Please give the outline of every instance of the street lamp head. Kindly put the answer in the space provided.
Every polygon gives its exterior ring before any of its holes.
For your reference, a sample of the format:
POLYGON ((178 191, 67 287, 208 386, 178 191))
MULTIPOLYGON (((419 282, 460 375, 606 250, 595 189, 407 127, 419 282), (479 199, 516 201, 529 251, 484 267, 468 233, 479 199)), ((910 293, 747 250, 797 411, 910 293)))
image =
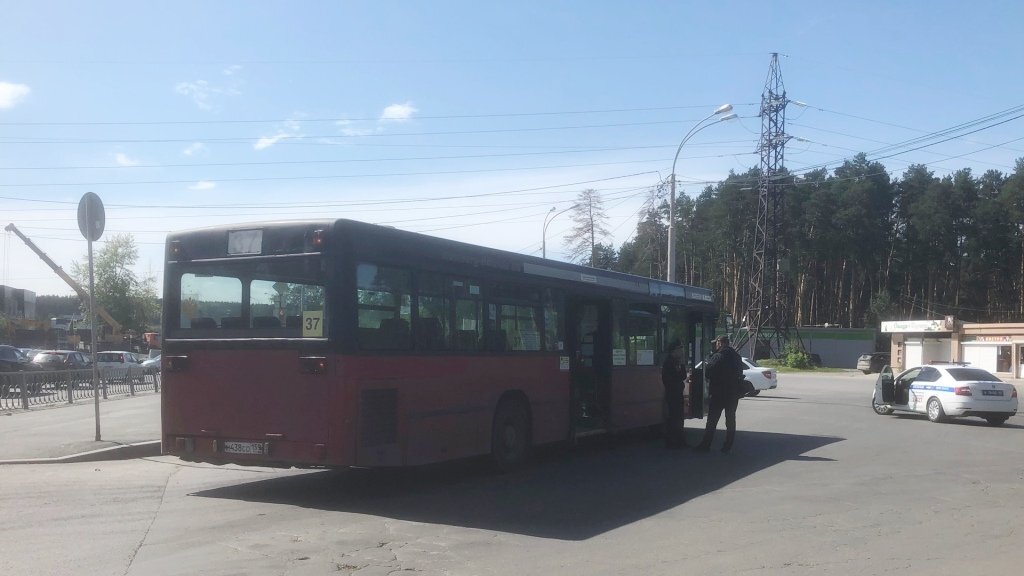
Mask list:
POLYGON ((738 116, 737 114, 733 113, 720 117, 718 121, 729 121, 737 118, 738 116))
POLYGON ((734 107, 730 104, 723 104, 715 110, 714 114, 719 115, 717 114, 722 114, 730 112, 734 107))

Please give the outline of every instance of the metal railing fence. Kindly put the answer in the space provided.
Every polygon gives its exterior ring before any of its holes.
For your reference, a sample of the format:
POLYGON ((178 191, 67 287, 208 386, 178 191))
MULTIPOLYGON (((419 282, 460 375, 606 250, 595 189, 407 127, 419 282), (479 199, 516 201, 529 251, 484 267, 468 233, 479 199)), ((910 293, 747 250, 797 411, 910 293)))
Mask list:
POLYGON ((41 371, 7 372, 0 373, 0 410, 28 409, 64 403, 71 404, 91 399, 98 392, 103 400, 111 396, 135 395, 140 392, 160 392, 160 373, 130 372, 128 368, 100 369, 97 391, 93 388, 91 369, 55 371, 41 371))

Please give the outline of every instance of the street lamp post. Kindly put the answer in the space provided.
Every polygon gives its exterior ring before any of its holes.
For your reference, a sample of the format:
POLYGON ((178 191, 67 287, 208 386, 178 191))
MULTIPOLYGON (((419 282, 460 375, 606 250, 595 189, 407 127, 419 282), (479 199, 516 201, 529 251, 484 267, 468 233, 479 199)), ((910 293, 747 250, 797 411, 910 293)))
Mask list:
POLYGON ((711 114, 699 122, 684 136, 677 149, 673 162, 671 177, 670 190, 668 237, 668 261, 666 279, 670 282, 676 282, 675 227, 675 216, 676 178, 675 170, 679 155, 683 146, 693 135, 717 122, 734 119, 738 115, 729 113, 733 108, 731 104, 724 104, 718 108, 711 114), (717 117, 716 121, 706 124, 704 122, 717 117))
POLYGON ((556 207, 553 206, 545 217, 542 232, 542 258, 546 258, 546 233, 548 226, 555 218, 563 213, 576 208, 579 204, 573 204, 573 205, 563 210, 556 212, 556 207))

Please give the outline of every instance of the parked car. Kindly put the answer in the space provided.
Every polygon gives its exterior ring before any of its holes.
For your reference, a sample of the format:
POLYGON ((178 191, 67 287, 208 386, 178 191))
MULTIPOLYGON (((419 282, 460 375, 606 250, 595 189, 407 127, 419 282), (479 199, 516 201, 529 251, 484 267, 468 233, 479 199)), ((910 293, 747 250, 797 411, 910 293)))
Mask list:
POLYGON ((96 353, 96 364, 101 377, 107 380, 142 380, 144 373, 140 358, 134 352, 122 351, 105 351, 96 353))
POLYGON ((145 374, 155 374, 160 373, 161 369, 161 354, 156 356, 145 360, 141 363, 143 369, 145 374))
POLYGON ((861 355, 858 360, 857 365, 857 369, 861 371, 865 374, 876 373, 880 372, 884 366, 889 365, 890 361, 890 353, 884 352, 875 352, 861 355))
MULTIPOLYGON (((745 395, 750 396, 757 396, 762 390, 775 389, 778 385, 778 380, 777 371, 773 368, 759 366, 756 362, 746 357, 741 357, 746 368, 744 370, 744 378, 746 382, 750 384, 747 388, 751 390, 745 395)), ((697 364, 698 369, 703 368, 703 362, 697 364)))
POLYGON ((759 366, 756 362, 743 356, 742 360, 747 367, 744 371, 745 380, 749 382, 753 385, 753 390, 746 395, 751 396, 757 396, 762 390, 775 389, 778 385, 778 380, 777 371, 773 368, 759 366))
POLYGON ((1018 394, 1014 385, 1004 382, 984 369, 972 367, 964 364, 934 364, 913 367, 895 376, 889 366, 884 367, 877 378, 872 398, 872 407, 878 415, 888 415, 894 412, 909 412, 924 413, 932 422, 942 422, 951 417, 973 416, 984 418, 991 426, 999 426, 1018 411, 1018 394))
POLYGON ((32 363, 36 365, 43 370, 59 370, 86 369, 91 366, 91 361, 87 355, 81 352, 66 350, 45 350, 40 352, 32 359, 32 363))
POLYGON ((21 350, 15 347, 7 345, 0 345, 0 372, 10 372, 25 371, 31 369, 30 360, 23 354, 21 350))

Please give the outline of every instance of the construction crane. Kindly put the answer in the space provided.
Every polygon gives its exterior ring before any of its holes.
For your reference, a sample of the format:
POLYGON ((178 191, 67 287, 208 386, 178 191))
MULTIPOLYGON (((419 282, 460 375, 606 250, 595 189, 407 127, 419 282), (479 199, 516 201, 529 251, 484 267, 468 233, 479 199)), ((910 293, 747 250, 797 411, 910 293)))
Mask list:
MULTIPOLYGON (((63 280, 72 288, 83 302, 89 302, 89 293, 25 235, 12 223, 5 227, 6 231, 12 232, 16 235, 34 252, 63 280)), ((111 340, 116 341, 120 341, 120 333, 122 329, 122 325, 113 318, 105 308, 98 304, 96 306, 96 315, 100 317, 112 330, 112 335, 111 340)))

